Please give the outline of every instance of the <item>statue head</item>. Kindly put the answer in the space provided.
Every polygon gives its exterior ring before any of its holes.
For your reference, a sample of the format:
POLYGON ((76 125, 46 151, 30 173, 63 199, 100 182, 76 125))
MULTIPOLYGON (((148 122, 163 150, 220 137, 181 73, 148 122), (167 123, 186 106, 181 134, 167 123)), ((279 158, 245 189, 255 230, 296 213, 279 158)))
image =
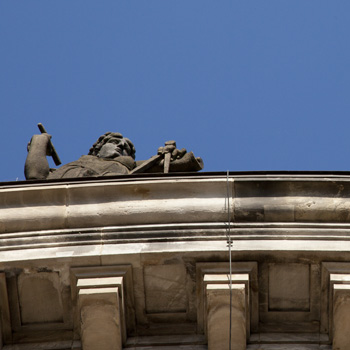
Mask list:
POLYGON ((99 138, 93 145, 88 154, 96 156, 102 158, 113 159, 120 156, 129 156, 135 159, 135 155, 136 151, 134 146, 132 142, 127 138, 123 137, 121 133, 116 133, 108 132, 103 135, 99 137, 99 138))

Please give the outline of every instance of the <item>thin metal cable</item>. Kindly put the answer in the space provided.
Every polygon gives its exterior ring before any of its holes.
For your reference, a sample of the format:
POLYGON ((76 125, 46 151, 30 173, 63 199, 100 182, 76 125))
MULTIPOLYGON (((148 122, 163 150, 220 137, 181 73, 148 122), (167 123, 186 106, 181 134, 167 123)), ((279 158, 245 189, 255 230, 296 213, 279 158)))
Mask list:
POLYGON ((229 314, 229 350, 231 350, 231 344, 232 330, 231 332, 232 326, 232 260, 231 247, 232 243, 231 238, 231 219, 230 206, 230 202, 229 197, 230 199, 229 184, 229 171, 227 170, 227 201, 228 223, 227 230, 228 242, 227 240, 229 251, 229 276, 230 284, 229 282, 230 290, 230 301, 229 305, 230 309, 229 314))

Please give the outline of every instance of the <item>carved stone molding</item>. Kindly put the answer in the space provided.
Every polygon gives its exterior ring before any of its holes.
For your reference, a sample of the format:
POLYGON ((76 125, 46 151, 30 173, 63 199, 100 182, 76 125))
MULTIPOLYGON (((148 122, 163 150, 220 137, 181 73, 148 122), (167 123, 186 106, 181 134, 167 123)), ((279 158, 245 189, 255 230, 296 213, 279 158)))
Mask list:
MULTIPOLYGON (((342 350, 346 350, 350 348, 350 339, 349 335, 350 331, 350 284, 334 284, 333 287, 333 331, 332 329, 333 337, 333 349, 342 350)), ((350 274, 345 276, 348 283, 349 283, 350 279, 350 274)))
MULTIPOLYGON (((99 348, 109 350, 121 350, 126 341, 124 315, 121 309, 122 303, 120 295, 120 288, 116 287, 100 287, 97 280, 96 288, 88 288, 80 289, 78 295, 78 311, 80 318, 80 334, 83 347, 84 350, 94 350, 99 348)), ((110 280, 110 285, 116 284, 110 280)), ((92 283, 90 287, 94 285, 92 283)))
POLYGON ((321 315, 320 332, 329 336, 329 340, 333 340, 333 319, 334 311, 333 313, 334 301, 334 286, 342 284, 349 284, 350 282, 348 278, 350 274, 350 263, 334 262, 322 262, 321 297, 321 315))
MULTIPOLYGON (((206 286, 206 324, 208 343, 208 350, 225 349, 230 343, 233 350, 246 350, 247 338, 246 331, 247 327, 246 320, 247 312, 246 289, 246 285, 237 283, 230 285, 226 283, 220 284, 208 283, 206 286)), ((247 275, 241 275, 242 280, 246 280, 247 275)))
POLYGON ((76 267, 71 269, 71 287, 73 303, 76 306, 74 327, 76 334, 81 334, 80 326, 82 314, 82 299, 89 305, 89 300, 95 300, 95 304, 103 304, 104 296, 109 300, 107 305, 113 305, 117 303, 115 306, 118 310, 118 317, 120 321, 120 329, 121 343, 126 344, 127 335, 135 333, 135 318, 133 290, 132 269, 131 265, 117 265, 115 266, 76 267))
MULTIPOLYGON (((257 269, 257 262, 232 262, 232 279, 234 284, 244 285, 245 295, 245 312, 247 313, 245 317, 246 326, 245 333, 248 340, 250 335, 252 333, 258 332, 259 314, 258 286, 257 269)), ((220 285, 229 285, 229 263, 218 263, 212 262, 210 263, 196 263, 197 273, 196 281, 197 285, 197 311, 198 333, 206 333, 207 317, 207 306, 206 302, 207 285, 211 284, 220 285)))

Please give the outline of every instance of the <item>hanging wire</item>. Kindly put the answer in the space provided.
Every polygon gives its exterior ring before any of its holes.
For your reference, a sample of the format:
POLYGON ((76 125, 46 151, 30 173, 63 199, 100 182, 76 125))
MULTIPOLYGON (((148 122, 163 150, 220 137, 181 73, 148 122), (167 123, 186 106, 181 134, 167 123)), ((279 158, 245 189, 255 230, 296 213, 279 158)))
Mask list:
POLYGON ((229 281, 230 297, 230 301, 229 305, 230 309, 229 314, 229 350, 231 350, 232 327, 232 257, 231 250, 232 246, 231 233, 231 218, 230 205, 229 176, 229 172, 227 169, 227 176, 226 180, 227 188, 227 212, 228 216, 227 221, 228 221, 227 230, 227 236, 228 240, 227 241, 229 252, 229 281))

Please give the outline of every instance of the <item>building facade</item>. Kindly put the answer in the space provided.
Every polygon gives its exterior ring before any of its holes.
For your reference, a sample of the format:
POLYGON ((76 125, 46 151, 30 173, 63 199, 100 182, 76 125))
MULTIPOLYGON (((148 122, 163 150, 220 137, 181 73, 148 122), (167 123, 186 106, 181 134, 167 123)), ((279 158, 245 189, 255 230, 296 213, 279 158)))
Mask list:
POLYGON ((1 342, 3 350, 72 349, 184 350, 227 349, 238 350, 265 350, 350 349, 350 174, 346 173, 209 173, 141 175, 0 183, 0 282, 1 342))

